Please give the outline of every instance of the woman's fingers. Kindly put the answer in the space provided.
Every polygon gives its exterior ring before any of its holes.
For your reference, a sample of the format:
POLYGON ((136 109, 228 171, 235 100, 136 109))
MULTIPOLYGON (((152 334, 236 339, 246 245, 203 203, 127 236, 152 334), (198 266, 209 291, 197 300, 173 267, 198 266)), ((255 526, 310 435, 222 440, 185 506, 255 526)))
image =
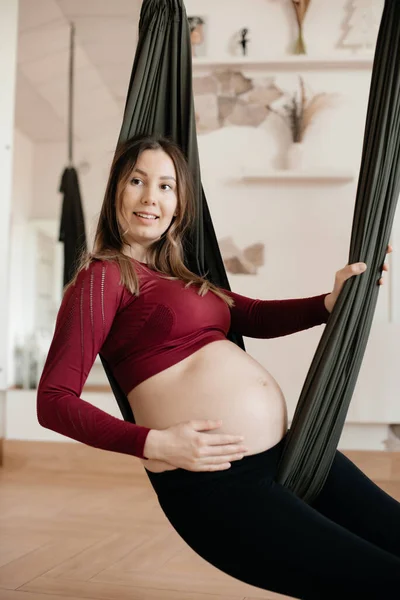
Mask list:
MULTIPOLYGON (((393 250, 393 249, 392 245, 389 244, 387 248, 387 254, 391 253, 393 250)), ((383 271, 388 271, 389 269, 389 267, 387 263, 384 263, 382 270, 383 271)), ((379 280, 379 285, 383 285, 384 283, 384 279, 381 277, 379 280)))
MULTIPOLYGON (((387 263, 384 263, 382 270, 383 271, 387 271, 385 272, 389 271, 389 267, 387 263)), ((382 276, 379 280, 379 285, 383 285, 384 281, 383 277, 382 276)))
POLYGON ((231 455, 236 454, 243 454, 247 452, 248 448, 242 445, 230 445, 216 446, 214 445, 209 447, 205 447, 202 451, 202 455, 204 458, 211 457, 220 457, 229 454, 231 455))
POLYGON ((243 452, 237 452, 232 453, 226 453, 223 455, 213 456, 209 456, 204 459, 207 464, 219 464, 229 462, 234 460, 238 460, 242 459, 245 453, 243 452))
POLYGON ((225 470, 229 469, 231 467, 231 463, 227 462, 229 463, 224 463, 220 465, 208 465, 198 470, 200 471, 204 471, 211 472, 225 470))
POLYGON ((198 463, 198 469, 207 471, 208 470, 216 470, 225 468, 229 468, 227 465, 234 461, 241 460, 244 456, 243 452, 236 454, 228 454, 220 456, 209 457, 205 458, 203 463, 198 463))
POLYGON ((218 434, 211 434, 213 435, 204 434, 207 436, 206 439, 207 445, 214 446, 224 445, 231 444, 237 444, 244 441, 244 437, 238 435, 218 434))

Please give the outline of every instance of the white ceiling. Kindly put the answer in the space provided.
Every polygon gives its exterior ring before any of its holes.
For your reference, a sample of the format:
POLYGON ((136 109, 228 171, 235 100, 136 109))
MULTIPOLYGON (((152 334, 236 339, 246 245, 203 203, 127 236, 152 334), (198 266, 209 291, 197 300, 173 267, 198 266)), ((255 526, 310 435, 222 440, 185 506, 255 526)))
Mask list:
POLYGON ((119 132, 136 45, 141 0, 20 0, 19 21, 18 58, 15 122, 17 128, 33 140, 39 142, 67 142, 68 85, 70 22, 74 22, 76 28, 75 47, 75 65, 74 132, 76 140, 92 141, 111 134, 115 139, 119 132))

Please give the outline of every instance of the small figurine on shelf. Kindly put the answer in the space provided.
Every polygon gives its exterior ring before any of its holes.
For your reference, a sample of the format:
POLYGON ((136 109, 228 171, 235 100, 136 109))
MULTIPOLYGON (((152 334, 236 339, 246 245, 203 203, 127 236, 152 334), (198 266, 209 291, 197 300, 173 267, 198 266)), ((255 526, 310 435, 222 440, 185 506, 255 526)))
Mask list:
POLYGON ((204 29, 205 21, 202 17, 198 16, 189 16, 188 19, 190 29, 190 33, 192 52, 192 56, 198 56, 205 53, 196 52, 196 46, 202 46, 205 40, 204 29))
POLYGON ((247 54, 247 46, 250 40, 246 37, 248 33, 249 30, 246 28, 244 28, 240 31, 241 39, 239 42, 239 43, 242 47, 243 56, 246 56, 247 54))

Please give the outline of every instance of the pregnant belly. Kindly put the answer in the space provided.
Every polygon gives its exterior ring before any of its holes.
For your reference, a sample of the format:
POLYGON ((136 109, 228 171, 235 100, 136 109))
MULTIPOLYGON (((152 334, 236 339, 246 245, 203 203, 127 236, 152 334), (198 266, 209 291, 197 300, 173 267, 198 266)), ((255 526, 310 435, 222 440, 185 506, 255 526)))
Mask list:
MULTIPOLYGON (((127 395, 134 414, 136 423, 154 429, 164 429, 181 422, 197 419, 222 419, 222 426, 218 429, 207 432, 207 434, 224 433, 242 435, 249 454, 257 453, 272 447, 280 441, 287 431, 287 412, 286 403, 281 389, 273 377, 253 358, 235 344, 225 339, 208 344, 179 363, 152 377, 143 382, 127 395)), ((159 472, 176 468, 166 462, 157 460, 142 460, 147 470, 159 472)))

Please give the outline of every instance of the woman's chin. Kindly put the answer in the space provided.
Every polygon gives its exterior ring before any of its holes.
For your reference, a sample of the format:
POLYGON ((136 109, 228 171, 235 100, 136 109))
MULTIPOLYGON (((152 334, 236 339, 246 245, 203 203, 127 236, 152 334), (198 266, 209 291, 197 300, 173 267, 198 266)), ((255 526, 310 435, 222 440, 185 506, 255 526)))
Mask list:
POLYGON ((162 234, 163 233, 159 233, 157 236, 153 234, 151 234, 148 231, 146 236, 146 232, 140 231, 141 232, 133 233, 132 238, 131 237, 133 243, 139 244, 142 246, 148 247, 152 244, 156 242, 161 238, 162 234))

